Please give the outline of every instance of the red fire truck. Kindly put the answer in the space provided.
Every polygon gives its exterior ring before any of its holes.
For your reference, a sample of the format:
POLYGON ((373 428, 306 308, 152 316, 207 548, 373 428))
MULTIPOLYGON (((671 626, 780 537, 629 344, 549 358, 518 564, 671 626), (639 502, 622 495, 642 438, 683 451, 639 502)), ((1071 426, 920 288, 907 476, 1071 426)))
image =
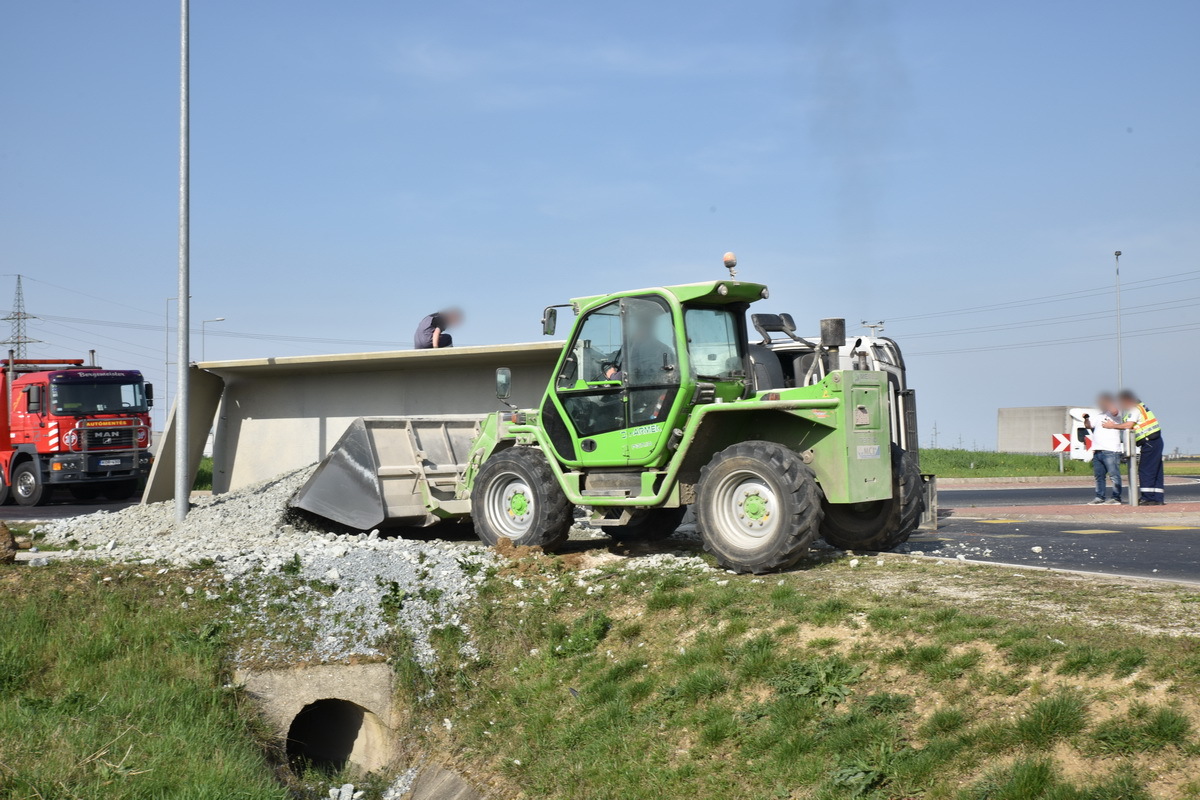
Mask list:
POLYGON ((6 412, 0 416, 0 441, 9 440, 10 447, 0 452, 0 502, 14 500, 18 505, 33 506, 48 503, 57 488, 65 489, 77 500, 92 500, 102 495, 113 501, 134 497, 151 466, 151 426, 149 411, 153 401, 153 385, 144 383, 141 372, 130 370, 110 370, 84 365, 83 359, 14 359, 0 360, 5 374, 0 396, 4 397, 6 412))

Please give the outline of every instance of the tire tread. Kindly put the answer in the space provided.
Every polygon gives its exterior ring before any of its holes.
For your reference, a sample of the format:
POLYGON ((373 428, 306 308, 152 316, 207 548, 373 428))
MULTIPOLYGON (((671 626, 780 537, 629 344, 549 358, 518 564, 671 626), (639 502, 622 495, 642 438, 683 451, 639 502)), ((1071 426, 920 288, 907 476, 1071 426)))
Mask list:
POLYGON ((806 552, 818 535, 823 514, 819 491, 814 473, 795 452, 777 443, 765 441, 748 441, 733 445, 720 452, 701 469, 697 490, 696 515, 705 550, 715 556, 724 568, 759 574, 784 569, 796 563, 806 552), (718 551, 708 533, 712 528, 706 485, 720 464, 735 458, 744 458, 759 462, 771 472, 784 489, 791 488, 792 510, 788 533, 767 553, 753 560, 734 560, 718 551))
MULTIPOLYGON (((472 498, 483 498, 485 485, 497 471, 513 465, 525 472, 531 489, 538 493, 534 504, 536 516, 530 530, 536 540, 513 542, 521 546, 538 546, 549 553, 567 541, 574 518, 574 508, 566 497, 550 469, 545 456, 539 448, 517 446, 496 454, 486 460, 480 470, 472 491, 472 498)), ((501 537, 488 528, 482 509, 472 501, 472 516, 476 533, 484 543, 495 547, 501 537)))

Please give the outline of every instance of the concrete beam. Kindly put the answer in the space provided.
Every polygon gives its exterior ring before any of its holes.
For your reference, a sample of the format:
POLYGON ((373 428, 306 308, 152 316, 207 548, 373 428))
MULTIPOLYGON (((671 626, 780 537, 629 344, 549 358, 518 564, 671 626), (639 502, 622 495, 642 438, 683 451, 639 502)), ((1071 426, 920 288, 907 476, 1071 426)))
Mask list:
MULTIPOLYGON (((193 366, 189 386, 189 416, 188 425, 190 486, 194 483, 208 435, 211 430, 224 387, 224 382, 216 375, 193 366)), ((143 496, 143 503, 171 500, 174 496, 176 405, 171 408, 166 428, 154 445, 155 457, 143 496)))
POLYGON ((523 344, 429 350, 262 359, 203 363, 197 366, 220 379, 223 387, 214 434, 214 494, 247 486, 320 461, 356 417, 485 413, 503 407, 495 396, 494 369, 505 366, 513 370, 512 402, 525 408, 539 405, 562 347, 561 341, 523 344))

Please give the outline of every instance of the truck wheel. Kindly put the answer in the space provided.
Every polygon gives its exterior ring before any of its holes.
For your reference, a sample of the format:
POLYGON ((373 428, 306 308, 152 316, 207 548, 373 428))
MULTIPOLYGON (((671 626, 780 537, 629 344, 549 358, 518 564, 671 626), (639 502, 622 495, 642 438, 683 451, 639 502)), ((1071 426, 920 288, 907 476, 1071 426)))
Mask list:
POLYGON ((818 533, 822 514, 819 491, 814 474, 795 452, 779 444, 761 441, 751 441, 733 445, 720 452, 702 469, 697 487, 697 522, 705 549, 714 555, 722 567, 740 572, 760 573, 786 568, 801 558, 818 533))
POLYGON ((13 470, 13 495, 17 504, 23 506, 37 506, 46 504, 49 500, 52 492, 51 488, 45 485, 37 468, 32 462, 25 461, 13 470))
POLYGON ((7 482, 5 482, 2 471, 0 471, 0 506, 8 504, 12 499, 7 482))
POLYGON ((827 543, 839 549, 885 551, 890 550, 907 541, 918 525, 925 505, 921 476, 915 460, 905 451, 892 444, 893 498, 886 500, 855 504, 835 504, 823 502, 825 514, 820 532, 827 543))
POLYGON ((103 489, 103 493, 106 498, 112 501, 124 501, 129 499, 138 493, 138 480, 129 480, 105 485, 103 489))
POLYGON ((545 455, 538 449, 527 447, 514 447, 489 457, 480 469, 472 490, 471 510, 476 533, 484 543, 495 547, 501 538, 508 538, 516 546, 538 546, 549 552, 566 541, 573 521, 573 509, 548 466, 545 455))
POLYGON ((637 539, 650 540, 660 540, 670 537, 680 525, 686 513, 687 507, 682 506, 675 508, 657 508, 636 511, 630 522, 622 526, 605 527, 605 532, 615 539, 624 541, 637 539))

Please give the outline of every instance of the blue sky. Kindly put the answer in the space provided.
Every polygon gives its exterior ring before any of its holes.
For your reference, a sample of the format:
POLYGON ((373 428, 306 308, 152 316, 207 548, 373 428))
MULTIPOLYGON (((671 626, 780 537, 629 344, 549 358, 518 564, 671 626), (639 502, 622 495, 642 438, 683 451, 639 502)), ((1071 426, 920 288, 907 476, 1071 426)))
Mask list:
MULTIPOLYGON (((208 358, 335 352, 407 344, 421 315, 450 303, 466 308, 463 344, 535 340, 542 305, 603 291, 719 277, 721 252, 738 251, 742 277, 771 285, 770 311, 790 311, 806 330, 824 316, 879 320, 906 349, 927 435, 936 420, 940 444, 994 447, 996 407, 1085 402, 1115 381, 1111 252, 1123 250, 1126 378, 1163 417, 1168 448, 1200 453, 1200 429, 1190 401, 1200 389, 1191 340, 1200 332, 1200 96, 1199 4, 1184 2, 961 3, 834 0, 734 3, 357 3, 194 0, 192 16, 193 318, 227 317, 209 328, 208 358), (216 332, 379 342, 377 346, 235 337, 216 332)), ((161 383, 164 342, 161 326, 165 299, 176 293, 177 6, 162 2, 46 2, 4 5, 0 21, 0 273, 24 273, 38 355, 98 348, 105 364, 140 368, 161 383)), ((12 278, 2 278, 0 307, 7 308, 12 278)))

